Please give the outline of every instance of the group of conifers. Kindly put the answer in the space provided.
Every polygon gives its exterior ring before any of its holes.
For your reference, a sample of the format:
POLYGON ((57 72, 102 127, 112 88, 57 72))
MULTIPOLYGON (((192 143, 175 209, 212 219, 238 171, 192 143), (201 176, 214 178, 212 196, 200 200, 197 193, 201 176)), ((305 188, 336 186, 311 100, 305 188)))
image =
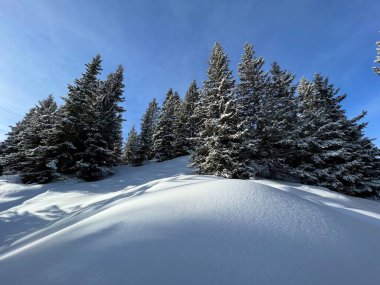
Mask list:
MULTIPOLYGON (((364 197, 378 196, 380 192, 380 150, 363 133, 366 123, 361 122, 366 112, 351 119, 347 117, 340 103, 346 98, 322 74, 315 74, 312 80, 303 78, 297 83, 294 75, 273 63, 269 71, 264 70, 264 58, 256 56, 252 45, 246 43, 238 71, 239 82, 234 81, 228 58, 220 44, 216 43, 212 48, 207 75, 202 87, 198 88, 196 81, 192 82, 183 100, 174 90, 170 88, 161 108, 153 98, 141 120, 140 135, 132 126, 124 147, 122 141, 123 87, 123 70, 121 66, 104 80, 99 79, 101 68, 101 59, 98 55, 87 65, 85 73, 72 84, 62 106, 58 106, 51 95, 28 112, 22 120, 12 127, 6 139, 0 146, 0 171, 4 174, 19 174, 25 183, 46 183, 59 176, 74 175, 88 181, 97 180, 113 173, 113 167, 120 164, 142 165, 146 160, 155 159, 159 162, 190 154, 190 163, 196 173, 241 179, 247 179, 260 177, 285 180, 326 187, 337 192, 364 197)), ((380 63, 380 43, 378 43, 378 55, 375 62, 380 63)), ((373 70, 380 76, 380 67, 373 70)))

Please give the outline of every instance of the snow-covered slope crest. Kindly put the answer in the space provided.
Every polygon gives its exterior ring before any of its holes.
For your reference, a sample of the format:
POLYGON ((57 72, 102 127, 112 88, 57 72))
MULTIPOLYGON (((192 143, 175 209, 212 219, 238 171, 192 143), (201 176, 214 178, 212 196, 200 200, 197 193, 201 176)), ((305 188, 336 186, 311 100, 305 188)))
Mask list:
POLYGON ((0 188, 4 208, 0 215, 0 235, 1 239, 0 272, 1 284, 354 284, 377 284, 380 279, 380 253, 379 242, 380 234, 379 207, 377 202, 342 196, 323 189, 268 181, 252 181, 230 180, 207 176, 190 175, 190 170, 186 168, 186 157, 175 160, 136 168, 122 167, 115 176, 95 184, 72 181, 60 182, 41 187, 32 186, 36 194, 25 197, 22 186, 16 183, 1 183, 0 188), (28 227, 28 221, 34 223, 34 227, 28 227))

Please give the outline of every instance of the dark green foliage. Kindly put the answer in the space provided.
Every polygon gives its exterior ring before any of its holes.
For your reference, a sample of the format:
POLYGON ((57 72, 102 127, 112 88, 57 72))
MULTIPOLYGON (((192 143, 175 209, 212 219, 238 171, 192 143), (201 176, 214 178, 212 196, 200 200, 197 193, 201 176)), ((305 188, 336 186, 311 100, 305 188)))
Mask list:
POLYGON ((153 159, 155 155, 154 148, 154 138, 153 140, 155 130, 158 122, 159 114, 159 108, 155 98, 149 103, 148 108, 144 114, 141 121, 141 128, 140 140, 141 145, 140 150, 141 153, 140 156, 144 157, 144 160, 148 160, 153 159))
POLYGON ((134 126, 132 126, 131 130, 128 135, 128 136, 123 153, 122 158, 122 162, 125 164, 129 164, 133 166, 139 166, 143 164, 144 158, 141 154, 142 154, 141 149, 141 140, 136 131, 134 126))
POLYGON ((191 84, 180 107, 177 111, 175 126, 175 134, 176 138, 175 147, 175 152, 176 156, 180 156, 189 154, 194 148, 196 134, 198 133, 199 123, 198 125, 197 119, 194 115, 194 111, 198 103, 199 99, 199 91, 196 84, 195 79, 191 84))
POLYGON ((161 111, 155 132, 154 137, 154 148, 156 157, 159 162, 175 158, 176 156, 175 145, 176 141, 175 130, 175 123, 177 119, 178 109, 180 108, 181 102, 179 95, 171 89, 169 89, 161 111))

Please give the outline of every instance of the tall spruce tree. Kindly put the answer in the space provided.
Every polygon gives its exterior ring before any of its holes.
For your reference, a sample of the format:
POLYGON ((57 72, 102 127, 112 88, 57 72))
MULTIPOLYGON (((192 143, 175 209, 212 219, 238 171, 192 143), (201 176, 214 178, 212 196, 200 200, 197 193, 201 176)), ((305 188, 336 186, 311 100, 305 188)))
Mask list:
POLYGON ((281 69, 277 63, 273 63, 270 72, 270 79, 267 85, 265 98, 261 107, 260 116, 258 119, 258 126, 256 135, 256 139, 259 139, 257 162, 262 166, 264 166, 262 175, 268 175, 269 178, 278 178, 279 175, 283 176, 289 174, 289 162, 294 160, 294 153, 295 141, 293 137, 294 132, 294 128, 296 124, 297 112, 295 94, 296 87, 293 82, 295 76, 289 72, 281 69))
POLYGON ((181 100, 177 92, 175 92, 171 89, 169 89, 163 105, 155 131, 154 138, 154 142, 155 156, 159 162, 175 158, 176 157, 175 146, 176 141, 175 132, 175 128, 174 128, 177 117, 178 112, 176 111, 180 108, 181 100))
POLYGON ((60 159, 58 163, 58 171, 65 173, 72 173, 77 172, 85 166, 85 162, 81 167, 77 162, 83 162, 87 154, 85 143, 88 139, 89 132, 95 130, 91 130, 92 120, 94 119, 91 113, 93 109, 91 105, 96 103, 97 95, 99 92, 99 83, 98 76, 101 71, 101 58, 99 54, 88 64, 86 64, 86 70, 82 77, 75 80, 73 85, 68 86, 69 91, 67 97, 61 98, 65 101, 61 111, 61 123, 58 127, 56 133, 60 142, 58 146, 61 152, 60 159))
POLYGON ((192 156, 192 164, 198 173, 216 175, 231 178, 246 178, 250 176, 250 169, 248 168, 250 161, 244 146, 243 142, 247 134, 239 123, 239 119, 236 106, 236 100, 234 92, 234 80, 232 77, 232 71, 228 68, 229 60, 227 56, 219 43, 216 43, 211 52, 208 71, 208 78, 204 83, 204 97, 202 101, 202 111, 204 115, 204 119, 202 128, 197 139, 197 146, 192 156))
POLYGON ((144 160, 148 160, 153 159, 155 155, 154 148, 154 142, 153 138, 158 121, 159 115, 159 108, 155 98, 149 103, 149 105, 141 120, 141 129, 140 140, 141 146, 140 148, 141 154, 144 158, 144 160))
POLYGON ((176 138, 175 149, 176 156, 180 156, 188 154, 194 149, 194 141, 199 128, 196 116, 194 116, 194 111, 196 107, 199 100, 199 92, 195 79, 191 84, 180 107, 177 112, 177 119, 175 125, 175 134, 176 138))
POLYGON ((141 149, 141 142, 140 138, 137 133, 134 126, 132 126, 132 127, 129 133, 128 132, 128 137, 125 146, 122 157, 122 162, 125 164, 129 164, 133 166, 139 166, 143 164, 144 158, 141 154, 140 147, 141 149))
POLYGON ((243 142, 249 150, 249 155, 253 162, 251 170, 251 176, 254 176, 262 170, 258 162, 261 157, 260 149, 259 148, 261 140, 259 134, 259 130, 258 125, 259 119, 263 117, 263 103, 267 95, 267 91, 269 82, 269 78, 268 73, 263 70, 263 67, 265 62, 262 57, 256 57, 253 45, 246 43, 244 49, 244 53, 241 62, 238 67, 238 73, 240 81, 237 87, 237 104, 239 119, 243 127, 248 133, 248 138, 243 142))

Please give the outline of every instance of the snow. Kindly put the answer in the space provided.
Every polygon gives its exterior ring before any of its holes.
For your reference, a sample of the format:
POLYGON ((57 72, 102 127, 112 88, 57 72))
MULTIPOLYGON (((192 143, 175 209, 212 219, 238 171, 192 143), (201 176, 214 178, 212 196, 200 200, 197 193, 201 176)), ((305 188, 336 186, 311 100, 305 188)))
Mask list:
POLYGON ((341 195, 323 188, 266 180, 231 180, 210 176, 192 175, 190 169, 186 167, 189 158, 184 157, 159 163, 150 163, 141 167, 119 167, 114 176, 97 182, 83 182, 74 178, 43 185, 23 185, 14 177, 0 177, 0 268, 1 284, 227 284, 377 284, 380 279, 380 202, 341 195))

